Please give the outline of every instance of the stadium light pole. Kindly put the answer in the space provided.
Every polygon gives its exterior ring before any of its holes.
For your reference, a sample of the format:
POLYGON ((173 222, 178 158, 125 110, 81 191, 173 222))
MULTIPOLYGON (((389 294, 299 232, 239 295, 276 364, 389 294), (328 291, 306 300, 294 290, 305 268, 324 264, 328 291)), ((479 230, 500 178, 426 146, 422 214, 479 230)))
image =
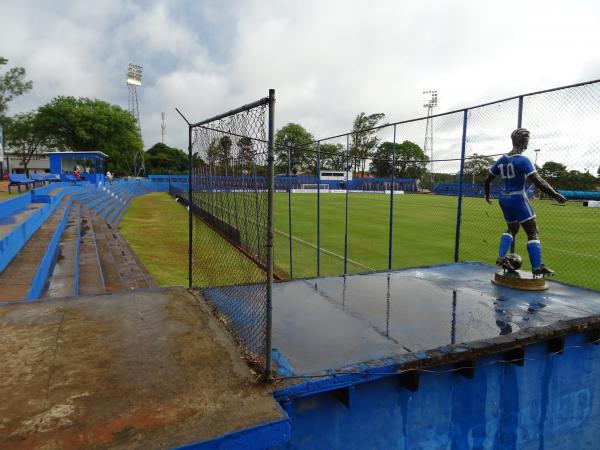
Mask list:
POLYGON ((423 107, 427 109, 427 115, 424 146, 423 150, 426 156, 429 150, 430 158, 431 188, 433 190, 434 178, 434 168, 433 137, 433 117, 432 119, 433 109, 438 105, 438 94, 437 90, 428 90, 423 92, 423 107))
POLYGON ((541 149, 539 148, 538 148, 534 150, 535 154, 534 167, 537 167, 538 155, 541 149))
MULTIPOLYGON (((141 131, 137 90, 142 84, 142 66, 130 63, 128 66, 127 73, 126 84, 128 88, 128 110, 135 119, 140 139, 142 138, 141 131)), ((135 154, 133 162, 134 164, 134 176, 145 175, 145 168, 144 151, 142 146, 140 152, 135 154), (137 164, 138 157, 140 161, 140 166, 138 171, 137 164)))

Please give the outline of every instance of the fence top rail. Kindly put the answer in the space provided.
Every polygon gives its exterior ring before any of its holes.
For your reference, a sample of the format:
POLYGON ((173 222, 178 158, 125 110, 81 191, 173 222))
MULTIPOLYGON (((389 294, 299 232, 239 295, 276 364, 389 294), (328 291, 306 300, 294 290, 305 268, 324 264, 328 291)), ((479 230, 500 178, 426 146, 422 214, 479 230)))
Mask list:
POLYGON ((254 102, 246 104, 242 106, 224 113, 217 115, 199 122, 193 123, 188 126, 192 127, 196 127, 212 122, 217 121, 230 116, 253 109, 254 108, 265 105, 269 103, 269 99, 268 96, 254 102))
MULTIPOLYGON (((360 130, 360 132, 364 132, 378 130, 388 127, 400 125, 424 120, 431 118, 441 117, 496 104, 521 98, 547 93, 578 87, 593 84, 600 83, 600 79, 587 81, 548 89, 531 92, 501 99, 476 105, 440 113, 384 124, 373 127, 360 130)), ((189 124, 190 128, 195 127, 199 127, 205 124, 231 116, 268 103, 270 98, 266 97, 255 102, 244 105, 238 108, 216 116, 193 124, 189 124)), ((298 145, 293 146, 283 145, 277 145, 278 148, 288 148, 292 150, 319 144, 324 141, 350 136, 357 133, 350 131, 327 137, 318 139, 298 145)), ((209 130, 220 131, 209 127, 202 127, 209 130)), ((232 133, 227 133, 240 137, 246 137, 232 133)), ((259 141, 266 142, 265 140, 259 139, 253 139, 259 141)), ((453 159, 439 161, 453 161, 453 159)), ((493 157, 498 155, 489 155, 493 157)), ((308 147, 307 151, 311 151, 308 147)), ((428 160, 424 162, 432 162, 428 160)))

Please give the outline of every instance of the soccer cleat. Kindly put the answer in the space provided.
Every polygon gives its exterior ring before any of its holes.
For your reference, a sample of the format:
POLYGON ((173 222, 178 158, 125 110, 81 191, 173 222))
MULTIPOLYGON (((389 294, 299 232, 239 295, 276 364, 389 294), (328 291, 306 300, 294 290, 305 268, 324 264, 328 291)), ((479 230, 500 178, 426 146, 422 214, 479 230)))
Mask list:
POLYGON ((553 276, 555 272, 552 270, 546 267, 543 264, 538 268, 531 269, 534 276, 543 276, 541 277, 548 276, 553 276))

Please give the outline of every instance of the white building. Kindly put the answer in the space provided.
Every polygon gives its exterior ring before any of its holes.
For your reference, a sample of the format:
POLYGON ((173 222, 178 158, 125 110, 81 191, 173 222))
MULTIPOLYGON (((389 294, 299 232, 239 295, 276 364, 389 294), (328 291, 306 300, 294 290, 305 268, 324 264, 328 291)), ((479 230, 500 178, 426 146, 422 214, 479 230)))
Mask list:
MULTIPOLYGON (((25 173, 25 169, 21 158, 13 153, 8 149, 5 148, 2 163, 2 171, 8 173, 25 173)), ((28 164, 29 173, 38 173, 36 174, 50 173, 50 164, 48 156, 43 154, 36 154, 31 159, 28 164)))

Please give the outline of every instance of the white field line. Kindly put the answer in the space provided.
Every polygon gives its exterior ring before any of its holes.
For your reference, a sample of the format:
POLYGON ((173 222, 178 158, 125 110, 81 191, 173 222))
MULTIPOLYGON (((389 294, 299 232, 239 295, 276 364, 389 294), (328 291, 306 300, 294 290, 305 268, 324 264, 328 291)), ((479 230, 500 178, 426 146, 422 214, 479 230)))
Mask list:
MULTIPOLYGON (((292 240, 317 250, 317 246, 316 245, 297 237, 292 236, 292 240)), ((377 270, 375 269, 348 258, 347 261, 352 264, 365 269, 373 272, 377 270)), ((343 256, 329 250, 325 249, 321 247, 320 250, 323 253, 332 256, 341 260, 345 260, 343 256)), ((236 214, 221 205, 212 205, 212 206, 230 214, 236 214)), ((289 234, 286 233, 275 228, 274 232, 289 238, 289 234)), ((247 221, 255 225, 258 223, 252 218, 238 219, 247 221)), ((265 224, 259 224, 260 228, 265 228, 265 224)))
POLYGON ((553 247, 547 246, 545 246, 542 241, 542 251, 545 249, 559 252, 566 253, 578 256, 583 256, 591 258, 600 260, 600 257, 597 253, 596 255, 580 252, 553 247))
MULTIPOLYGON (((317 250, 317 246, 316 245, 297 237, 292 237, 292 240, 303 244, 317 250)), ((352 264, 353 264, 365 269, 369 271, 376 271, 376 269, 366 266, 349 258, 346 260, 352 264)), ((344 260, 344 257, 321 247, 320 250, 321 252, 337 258, 343 260, 344 260)), ((275 232, 288 238, 290 237, 288 233, 275 229, 275 232)))

